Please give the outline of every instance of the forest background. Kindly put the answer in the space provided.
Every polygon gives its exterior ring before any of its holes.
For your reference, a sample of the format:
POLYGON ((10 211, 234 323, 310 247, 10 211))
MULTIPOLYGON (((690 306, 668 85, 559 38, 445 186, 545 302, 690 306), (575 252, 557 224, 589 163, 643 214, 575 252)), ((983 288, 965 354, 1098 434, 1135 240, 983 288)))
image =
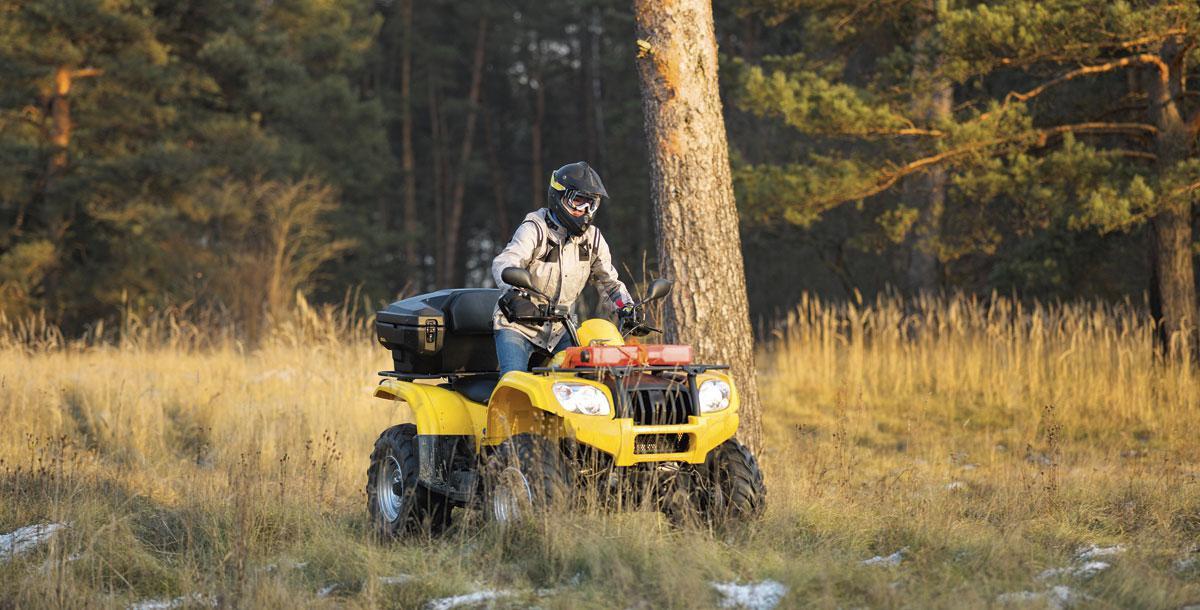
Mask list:
MULTIPOLYGON (((635 57, 639 53, 629 3, 606 0, 432 2, 37 0, 0 7, 0 286, 0 313, 13 321, 40 312, 73 336, 132 311, 216 312, 250 338, 292 307, 297 291, 318 302, 341 302, 350 293, 369 308, 401 295, 448 286, 487 285, 489 263, 524 214, 543 205, 549 171, 582 158, 600 170, 612 199, 598 214, 620 266, 636 282, 655 269, 654 222, 635 57)), ((1194 4, 1166 2, 1040 2, 952 3, 942 0, 872 2, 741 0, 715 3, 726 121, 740 215, 752 320, 776 319, 807 293, 852 301, 888 290, 946 289, 1044 299, 1099 297, 1158 308, 1161 243, 1148 221, 1173 209, 1194 303, 1194 197, 1200 171, 1194 152, 1200 102, 1186 83, 1200 61, 1194 4), (1181 146, 1164 145, 1159 80, 1179 123, 1181 146)))
POLYGON ((0 422, 0 607, 448 607, 465 599, 505 608, 727 608, 750 587, 776 593, 758 607, 1076 607, 1195 608, 1200 599, 1200 449, 1195 432, 1200 393, 1194 349, 1181 349, 1197 321, 1195 266, 1200 99, 1192 89, 1200 59, 1200 4, 1180 1, 1022 0, 720 0, 714 6, 720 70, 672 71, 693 64, 680 34, 708 35, 708 0, 477 0, 11 0, 0 3, 0 422), (742 440, 762 422, 760 461, 769 493, 762 521, 721 535, 670 526, 656 511, 571 510, 514 532, 487 526, 478 510, 455 510, 449 533, 383 544, 372 536, 361 490, 378 433, 413 416, 406 403, 373 399, 374 374, 392 363, 375 341, 370 314, 397 295, 489 282, 487 266, 524 214, 543 205, 550 170, 583 158, 598 168, 612 197, 598 215, 625 278, 636 285, 668 268, 678 282, 664 310, 669 340, 726 347, 747 338, 738 378, 742 440), (737 235, 708 216, 732 211, 719 132, 726 134, 755 340, 751 354, 740 288, 697 294, 742 265, 694 265, 737 235), (675 196, 719 190, 688 209, 709 243, 683 243, 675 196), (719 76, 725 127, 705 130, 721 113, 695 111, 708 88, 679 84, 719 76), (682 296, 729 324, 669 317, 682 296), (646 26, 667 7, 688 14, 663 28, 646 26), (710 140, 678 145, 679 123, 710 140))

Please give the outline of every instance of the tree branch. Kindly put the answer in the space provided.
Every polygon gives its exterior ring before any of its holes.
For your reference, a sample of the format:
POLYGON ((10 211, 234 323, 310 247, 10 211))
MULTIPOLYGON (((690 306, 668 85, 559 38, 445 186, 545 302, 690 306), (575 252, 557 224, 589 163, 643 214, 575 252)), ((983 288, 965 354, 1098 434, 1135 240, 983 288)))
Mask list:
MULTIPOLYGON (((1149 44, 1171 38, 1177 36, 1185 35, 1190 31, 1186 28, 1172 28, 1161 32, 1125 41, 1107 44, 1094 45, 1101 48, 1120 49, 1126 49, 1149 44)), ((1069 45, 1065 48, 1072 49, 1086 49, 1088 45, 1069 45)))
POLYGON ((946 133, 940 130, 934 129, 907 128, 892 130, 867 130, 862 132, 847 134, 850 135, 875 136, 893 137, 908 136, 925 136, 937 138, 945 137, 946 133))
POLYGON ((1140 64, 1152 64, 1158 67, 1161 75, 1165 78, 1169 73, 1169 67, 1156 55, 1144 53, 1097 65, 1087 66, 1066 73, 1035 88, 1025 92, 1011 92, 1006 95, 1004 104, 1007 106, 1012 100, 1024 102, 1042 93, 1051 87, 1061 84, 1079 77, 1106 72, 1131 65, 1140 64))
POLYGON ((884 174, 872 185, 848 196, 835 198, 822 203, 819 207, 824 207, 828 205, 835 205, 842 202, 867 198, 880 193, 895 185, 901 178, 917 172, 927 167, 939 164, 953 158, 963 156, 973 152, 1010 141, 1012 138, 1006 138, 978 142, 913 161, 884 174))
MULTIPOLYGON (((1154 126, 1141 123, 1124 123, 1090 122, 1075 124, 1061 125, 1018 134, 1012 136, 970 143, 960 147, 919 159, 880 174, 879 178, 871 185, 846 196, 838 196, 818 203, 818 208, 825 208, 847 201, 863 199, 876 195, 894 186, 900 179, 928 168, 981 150, 1026 139, 1029 139, 1032 146, 1039 147, 1045 146, 1049 137, 1069 133, 1129 133, 1155 135, 1158 130, 1154 126)), ((1134 158, 1157 159, 1153 154, 1136 151, 1118 149, 1113 153, 1134 158)))
POLYGON ((73 78, 82 78, 99 76, 103 74, 103 70, 98 68, 88 67, 90 68, 83 68, 72 71, 69 75, 73 78))
POLYGON ((1041 138, 1069 132, 1088 133, 1122 133, 1140 135, 1155 135, 1159 132, 1155 126, 1144 123, 1100 122, 1087 122, 1083 123, 1063 125, 1043 129, 1038 132, 1041 138))
POLYGON ((1064 46, 1060 51, 1066 51, 1066 54, 1056 54, 1051 51, 1041 54, 1024 57, 1014 57, 1000 58, 996 63, 1001 66, 1012 67, 1020 67, 1046 61, 1068 62, 1071 58, 1088 49, 1123 50, 1150 44, 1191 33, 1188 28, 1173 28, 1160 32, 1128 40, 1105 43, 1101 42, 1088 44, 1073 44, 1064 46))

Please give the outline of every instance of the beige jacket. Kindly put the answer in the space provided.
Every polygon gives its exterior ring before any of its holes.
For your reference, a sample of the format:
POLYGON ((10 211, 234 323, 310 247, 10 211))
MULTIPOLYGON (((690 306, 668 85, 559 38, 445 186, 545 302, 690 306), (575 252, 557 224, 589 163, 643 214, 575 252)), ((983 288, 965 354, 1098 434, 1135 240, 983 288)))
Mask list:
MULTIPOLYGON (((558 305, 571 307, 589 282, 597 285, 604 295, 617 307, 632 303, 632 299, 612 264, 610 248, 594 224, 582 236, 573 236, 554 222, 546 208, 527 214, 515 232, 511 240, 492 263, 492 276, 497 286, 504 289, 512 288, 501 280, 502 270, 511 267, 526 268, 532 276, 534 287, 556 301, 558 305)), ((509 329, 518 331, 539 347, 548 351, 554 348, 566 332, 562 323, 545 323, 541 327, 509 322, 497 308, 494 313, 493 324, 495 329, 509 329)), ((541 303, 541 298, 530 295, 536 303, 541 303)))

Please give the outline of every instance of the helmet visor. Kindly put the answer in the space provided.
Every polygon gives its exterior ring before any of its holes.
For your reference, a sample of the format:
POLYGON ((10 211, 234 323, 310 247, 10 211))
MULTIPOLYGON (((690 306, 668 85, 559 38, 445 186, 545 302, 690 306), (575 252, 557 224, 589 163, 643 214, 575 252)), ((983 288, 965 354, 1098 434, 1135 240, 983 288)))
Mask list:
POLYGON ((601 198, 599 194, 586 193, 575 190, 570 190, 563 197, 563 203, 573 215, 594 214, 598 208, 601 198))

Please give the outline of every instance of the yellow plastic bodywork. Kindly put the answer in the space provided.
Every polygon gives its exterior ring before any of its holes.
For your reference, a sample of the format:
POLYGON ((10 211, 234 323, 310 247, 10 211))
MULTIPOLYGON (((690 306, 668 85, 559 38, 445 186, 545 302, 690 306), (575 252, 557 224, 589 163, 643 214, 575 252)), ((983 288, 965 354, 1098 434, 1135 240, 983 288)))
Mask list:
POLYGON ((472 402, 456 392, 436 386, 391 379, 384 380, 375 390, 375 397, 406 401, 412 410, 419 435, 471 435, 475 440, 476 449, 498 445, 515 434, 533 433, 555 438, 570 438, 610 454, 618 467, 644 462, 675 461, 702 463, 711 450, 735 434, 738 427, 739 396, 730 376, 710 371, 697 376, 697 386, 709 379, 723 379, 731 385, 730 405, 722 411, 689 417, 685 425, 635 426, 632 419, 577 414, 562 409, 552 391, 553 383, 564 381, 597 387, 614 405, 611 393, 604 384, 567 373, 534 374, 523 372, 510 372, 503 377, 493 392, 488 405, 472 402), (634 440, 639 434, 685 434, 690 436, 689 450, 681 453, 634 454, 634 440))
POLYGON ((625 342, 616 326, 606 319, 593 318, 585 321, 579 327, 576 334, 579 345, 585 347, 597 344, 612 346, 623 346, 625 342))
POLYGON ((385 379, 375 388, 374 397, 405 401, 411 408, 419 434, 452 435, 469 435, 478 437, 486 421, 488 408, 484 405, 472 402, 456 392, 444 388, 394 379, 385 379))

